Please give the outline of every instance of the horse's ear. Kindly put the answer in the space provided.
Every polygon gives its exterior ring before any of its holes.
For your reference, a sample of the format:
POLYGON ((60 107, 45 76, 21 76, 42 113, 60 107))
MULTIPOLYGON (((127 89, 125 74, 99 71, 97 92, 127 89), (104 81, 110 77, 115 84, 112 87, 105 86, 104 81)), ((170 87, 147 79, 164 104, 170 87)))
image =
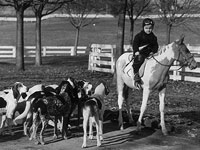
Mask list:
POLYGON ((180 37, 180 39, 176 40, 176 43, 180 45, 181 44, 183 43, 185 35, 183 33, 180 37))

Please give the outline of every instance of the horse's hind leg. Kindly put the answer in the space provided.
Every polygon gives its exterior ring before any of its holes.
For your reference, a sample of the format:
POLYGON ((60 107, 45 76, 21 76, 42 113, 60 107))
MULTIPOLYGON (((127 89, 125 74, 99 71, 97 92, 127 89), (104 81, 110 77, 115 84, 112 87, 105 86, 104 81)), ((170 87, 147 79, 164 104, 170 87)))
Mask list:
POLYGON ((133 124, 134 123, 132 115, 132 112, 130 106, 130 102, 128 98, 129 94, 129 90, 130 88, 129 87, 125 85, 123 90, 124 92, 123 91, 125 101, 126 103, 126 107, 128 115, 130 125, 131 124, 133 124))
POLYGON ((118 100, 119 114, 118 120, 119 124, 120 130, 123 130, 124 129, 123 125, 122 110, 123 100, 124 102, 123 89, 124 85, 119 87, 119 84, 118 86, 118 100))
POLYGON ((151 91, 147 88, 144 88, 143 91, 143 96, 142 105, 141 105, 139 118, 137 124, 137 131, 140 131, 141 129, 141 124, 143 115, 146 109, 148 99, 150 92, 151 91))
POLYGON ((161 122, 160 123, 162 131, 163 134, 166 135, 168 134, 167 131, 165 124, 164 117, 164 104, 165 94, 166 88, 163 88, 163 89, 159 91, 159 95, 160 107, 159 105, 160 113, 160 118, 161 122))

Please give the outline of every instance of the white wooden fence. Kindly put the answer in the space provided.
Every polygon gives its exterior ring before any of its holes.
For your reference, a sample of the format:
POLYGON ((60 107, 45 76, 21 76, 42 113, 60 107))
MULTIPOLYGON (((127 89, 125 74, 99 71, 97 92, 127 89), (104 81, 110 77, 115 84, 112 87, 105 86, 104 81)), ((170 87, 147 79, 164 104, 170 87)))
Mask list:
MULTIPOLYGON (((88 70, 95 71, 106 72, 110 73, 114 73, 115 63, 115 61, 113 55, 113 50, 117 47, 114 45, 106 45, 96 44, 92 44, 91 46, 91 50, 89 54, 88 70)), ((200 82, 200 69, 199 67, 194 70, 190 70, 188 67, 184 67, 180 69, 179 70, 180 66, 172 66, 170 69, 170 79, 175 80, 180 80, 196 82, 200 82), (183 73, 188 73, 186 74, 183 73)), ((195 57, 194 57, 197 62, 200 62, 200 44, 199 46, 195 46, 187 45, 188 49, 193 53, 195 57)), ((125 47, 124 45, 124 51, 132 50, 129 48, 131 47, 126 45, 125 47)))
MULTIPOLYGON (((69 55, 73 56, 74 54, 74 46, 43 46, 42 49, 42 56, 62 56, 69 55)), ((16 47, 14 46, 0 46, 0 58, 15 58, 16 56, 16 47)), ((35 46, 25 46, 24 49, 24 56, 27 57, 35 57, 35 46)), ((78 46, 77 49, 77 54, 86 54, 87 46, 78 46)))

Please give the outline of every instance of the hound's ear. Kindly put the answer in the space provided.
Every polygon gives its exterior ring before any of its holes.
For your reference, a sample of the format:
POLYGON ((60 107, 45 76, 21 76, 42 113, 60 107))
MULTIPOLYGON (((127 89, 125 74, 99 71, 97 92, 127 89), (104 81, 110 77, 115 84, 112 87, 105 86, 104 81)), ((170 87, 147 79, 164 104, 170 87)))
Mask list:
POLYGON ((183 33, 180 37, 180 39, 176 40, 176 43, 179 45, 183 43, 185 35, 183 33))
POLYGON ((18 88, 19 86, 16 82, 12 88, 13 92, 13 95, 16 100, 20 94, 18 88))

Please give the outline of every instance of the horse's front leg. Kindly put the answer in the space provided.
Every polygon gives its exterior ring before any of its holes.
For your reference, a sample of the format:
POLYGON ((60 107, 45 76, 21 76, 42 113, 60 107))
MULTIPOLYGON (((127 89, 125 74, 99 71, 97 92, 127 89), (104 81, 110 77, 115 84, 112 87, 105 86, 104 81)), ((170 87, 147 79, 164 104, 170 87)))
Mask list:
POLYGON ((140 113, 137 124, 137 131, 140 131, 141 130, 141 126, 142 118, 146 109, 147 105, 148 97, 149 99, 150 90, 148 88, 144 87, 143 92, 143 97, 142 104, 140 109, 140 113))
POLYGON ((163 134, 166 135, 168 134, 168 132, 165 125, 164 114, 164 109, 165 103, 164 102, 165 98, 166 88, 163 88, 163 89, 159 91, 159 99, 160 103, 159 107, 160 111, 160 118, 161 122, 160 123, 162 131, 163 134))
POLYGON ((133 125, 134 123, 132 113, 132 111, 130 107, 130 102, 128 98, 128 94, 129 88, 127 87, 125 94, 124 92, 125 96, 125 99, 127 112, 128 114, 129 124, 133 125))
POLYGON ((123 95, 122 91, 123 92, 123 90, 119 92, 118 93, 118 103, 119 111, 119 115, 118 119, 120 130, 123 130, 124 129, 123 124, 122 111, 122 107, 124 99, 123 95))

